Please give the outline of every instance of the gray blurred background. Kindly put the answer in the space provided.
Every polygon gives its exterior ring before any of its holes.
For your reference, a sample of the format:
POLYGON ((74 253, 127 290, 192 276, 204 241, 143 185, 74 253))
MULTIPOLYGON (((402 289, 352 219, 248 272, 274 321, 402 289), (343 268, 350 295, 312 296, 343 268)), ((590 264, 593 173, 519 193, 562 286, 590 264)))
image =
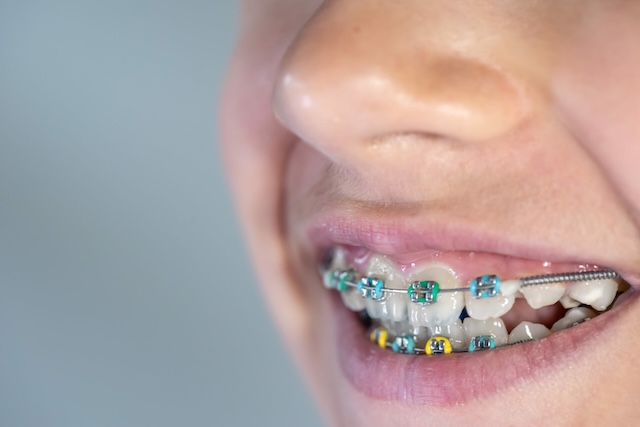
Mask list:
POLYGON ((1 1, 0 6, 0 427, 99 426, 319 426, 318 417, 279 342, 259 298, 239 234, 224 179, 215 138, 215 110, 223 71, 233 38, 236 3, 208 0, 1 1))

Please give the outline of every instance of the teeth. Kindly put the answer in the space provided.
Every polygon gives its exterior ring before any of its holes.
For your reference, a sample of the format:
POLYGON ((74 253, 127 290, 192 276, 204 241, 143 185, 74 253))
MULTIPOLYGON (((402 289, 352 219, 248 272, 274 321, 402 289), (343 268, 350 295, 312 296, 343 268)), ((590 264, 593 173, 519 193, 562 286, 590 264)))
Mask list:
POLYGON ((509 335, 508 342, 510 344, 520 343, 521 342, 545 338, 551 334, 548 328, 541 324, 524 321, 515 327, 509 335))
POLYGON ((453 324, 432 326, 428 328, 431 336, 443 336, 449 338, 452 348, 457 351, 460 350, 466 350, 468 346, 468 341, 465 336, 462 322, 458 318, 453 324))
MULTIPOLYGON (((454 292, 452 293, 440 292, 438 296, 437 302, 427 305, 423 305, 415 303, 409 303, 408 308, 408 314, 409 322, 414 325, 427 326, 447 325, 452 324, 459 318, 464 306, 464 297, 462 292, 454 292)), ((460 287, 460 283, 449 269, 441 265, 430 265, 412 275, 408 282, 428 280, 438 282, 441 290, 456 288, 460 287)))
POLYGON ((577 323, 581 323, 587 319, 595 318, 598 314, 593 310, 587 307, 577 307, 569 310, 563 318, 554 323, 551 329, 551 332, 555 332, 566 329, 576 325, 577 323))
MULTIPOLYGON (((405 294, 389 293, 383 301, 377 301, 370 299, 364 299, 365 308, 370 317, 377 319, 399 321, 406 319, 406 314, 408 298, 405 294)), ((366 273, 368 277, 374 277, 384 279, 384 287, 392 289, 406 289, 406 285, 404 279, 398 275, 393 267, 386 257, 377 255, 371 258, 366 273)))
MULTIPOLYGON (((359 312, 366 309, 366 299, 362 298, 360 294, 355 290, 353 289, 347 292, 340 292, 341 298, 345 306, 349 308, 350 310, 359 312)), ((368 313, 370 316, 372 315, 368 313)))
POLYGON ((553 283, 551 284, 547 284, 523 287, 520 290, 530 307, 537 309, 557 303, 563 296, 565 292, 565 286, 560 283, 553 283))
POLYGON ((501 294, 505 296, 509 296, 514 295, 521 289, 521 284, 520 280, 506 280, 501 282, 501 294))
POLYGON ((472 318, 479 320, 486 320, 490 318, 497 318, 502 316, 508 312, 512 308, 515 301, 515 295, 505 296, 501 295, 497 295, 493 297, 477 299, 472 297, 470 293, 465 292, 465 297, 467 312, 472 318))
POLYGON ((568 290, 568 295, 572 298, 584 304, 590 305, 595 309, 599 311, 604 311, 614 301, 618 287, 618 283, 612 279, 605 279, 607 280, 602 280, 583 282, 578 282, 571 285, 568 290))
POLYGON ((572 298, 567 295, 564 295, 560 300, 561 305, 566 309, 569 309, 577 307, 581 305, 581 303, 572 298))
POLYGON ((491 336, 494 338, 496 346, 502 346, 508 344, 508 336, 506 328, 503 321, 500 319, 492 318, 485 320, 478 320, 468 317, 463 322, 464 331, 467 341, 468 341, 477 336, 491 336))

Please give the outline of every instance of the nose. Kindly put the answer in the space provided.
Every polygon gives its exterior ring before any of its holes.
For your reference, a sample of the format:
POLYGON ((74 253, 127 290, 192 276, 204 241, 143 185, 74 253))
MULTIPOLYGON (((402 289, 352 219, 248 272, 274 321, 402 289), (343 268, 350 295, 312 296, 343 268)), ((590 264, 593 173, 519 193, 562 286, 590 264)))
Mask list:
MULTIPOLYGON (((421 0, 397 2, 383 2, 367 0, 347 1, 327 1, 307 24, 290 47, 280 67, 273 94, 273 112, 283 124, 302 139, 332 159, 343 162, 383 139, 390 142, 397 135, 409 134, 473 144, 493 140, 511 132, 526 119, 528 109, 527 95, 511 73, 506 60, 502 62, 505 46, 496 46, 496 32, 505 27, 478 17, 470 10, 462 11, 448 2, 421 0)), ((478 3, 463 1, 469 8, 478 3)))

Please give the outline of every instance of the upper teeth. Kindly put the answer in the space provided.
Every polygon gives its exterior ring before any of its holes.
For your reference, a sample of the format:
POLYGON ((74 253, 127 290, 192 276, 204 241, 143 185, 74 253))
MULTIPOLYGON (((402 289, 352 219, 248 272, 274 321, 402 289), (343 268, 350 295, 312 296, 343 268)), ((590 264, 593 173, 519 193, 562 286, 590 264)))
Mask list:
MULTIPOLYGON (((391 293, 385 297, 381 302, 374 299, 365 299, 365 307, 370 317, 378 319, 400 321, 406 318, 407 302, 407 298, 404 294, 396 293, 391 293)), ((386 257, 375 255, 370 261, 367 270, 367 276, 384 280, 384 286, 389 289, 406 289, 407 287, 403 278, 396 273, 395 269, 390 263, 386 257)))
POLYGON ((605 280, 582 282, 578 282, 571 285, 568 290, 568 295, 572 298, 584 304, 590 305, 598 311, 603 311, 612 303, 616 295, 618 289, 618 285, 616 281, 612 279, 607 279, 605 280))
POLYGON ((565 285, 561 283, 552 283, 550 284, 544 284, 540 285, 523 287, 520 291, 530 306, 535 309, 538 309, 542 307, 552 305, 556 303, 561 299, 565 292, 565 285))
MULTIPOLYGON (((408 317, 411 324, 425 326, 446 325, 450 324, 459 318, 464 307, 464 297, 462 292, 452 292, 450 293, 442 293, 438 296, 437 303, 429 304, 410 304, 408 307, 408 317)), ((446 266, 437 265, 430 265, 411 275, 410 282, 416 281, 427 280, 438 282, 440 289, 454 289, 460 287, 460 282, 446 266)), ((403 297, 408 299, 408 295, 403 297)))

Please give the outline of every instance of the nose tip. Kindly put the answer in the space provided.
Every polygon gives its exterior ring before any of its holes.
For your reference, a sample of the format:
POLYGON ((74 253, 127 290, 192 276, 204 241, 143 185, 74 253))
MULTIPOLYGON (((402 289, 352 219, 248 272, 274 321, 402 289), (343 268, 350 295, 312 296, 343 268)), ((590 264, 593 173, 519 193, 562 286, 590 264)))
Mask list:
POLYGON ((320 26, 312 20, 291 47, 281 66, 273 95, 274 112, 281 122, 300 137, 329 156, 354 144, 360 144, 389 135, 416 133, 464 142, 480 142, 500 137, 515 128, 524 119, 526 103, 518 86, 498 66, 443 48, 435 48, 423 38, 416 40, 407 39, 402 32, 389 31, 381 38, 380 29, 361 24, 356 35, 345 33, 344 20, 322 17, 320 26))

